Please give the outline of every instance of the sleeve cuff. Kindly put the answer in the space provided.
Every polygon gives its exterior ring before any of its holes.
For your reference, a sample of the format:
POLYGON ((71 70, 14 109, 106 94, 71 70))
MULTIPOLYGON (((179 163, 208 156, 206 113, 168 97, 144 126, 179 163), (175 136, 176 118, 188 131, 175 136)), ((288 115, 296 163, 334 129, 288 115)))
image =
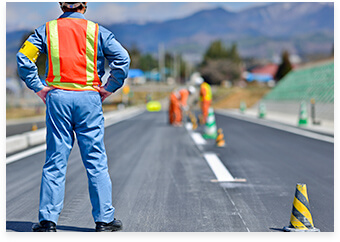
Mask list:
POLYGON ((39 85, 38 85, 34 87, 32 87, 32 90, 36 93, 42 90, 45 86, 40 82, 39 85))
POLYGON ((105 90, 113 93, 114 92, 122 86, 123 85, 117 82, 110 76, 107 81, 107 82, 104 87, 105 90))

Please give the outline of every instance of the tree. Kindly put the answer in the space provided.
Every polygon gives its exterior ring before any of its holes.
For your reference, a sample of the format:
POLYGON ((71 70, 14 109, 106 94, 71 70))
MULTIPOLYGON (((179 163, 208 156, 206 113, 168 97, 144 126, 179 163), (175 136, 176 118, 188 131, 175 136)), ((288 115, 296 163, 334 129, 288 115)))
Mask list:
POLYGON ((206 62, 210 60, 223 59, 224 59, 228 58, 229 54, 227 49, 226 49, 221 41, 222 40, 218 40, 211 43, 204 56, 204 62, 206 62))
POLYGON ((130 66, 131 69, 140 69, 140 63, 139 63, 141 55, 140 51, 137 46, 138 45, 133 44, 131 48, 128 50, 130 57, 131 61, 130 66))
POLYGON ((289 55, 288 51, 283 51, 282 56, 282 61, 278 68, 278 69, 275 76, 275 80, 278 81, 282 79, 286 74, 292 70, 292 66, 290 61, 289 59, 289 55))
POLYGON ((225 80, 235 81, 240 79, 242 71, 241 65, 242 60, 238 53, 237 44, 234 42, 230 48, 226 48, 220 39, 211 43, 204 55, 203 60, 201 64, 199 69, 203 78, 210 84, 219 84, 225 80))
POLYGON ((239 55, 237 48, 237 44, 235 43, 233 43, 230 49, 229 57, 233 62, 237 63, 241 63, 241 57, 239 55))
POLYGON ((205 81, 206 81, 210 84, 217 85, 221 84, 222 81, 227 80, 236 80, 240 79, 241 75, 239 64, 236 63, 228 59, 223 59, 221 60, 209 60, 206 65, 200 68, 200 70, 201 74, 205 81))
POLYGON ((141 70, 145 71, 149 71, 155 68, 158 68, 158 61, 150 54, 144 54, 146 55, 142 55, 139 59, 139 66, 141 70))

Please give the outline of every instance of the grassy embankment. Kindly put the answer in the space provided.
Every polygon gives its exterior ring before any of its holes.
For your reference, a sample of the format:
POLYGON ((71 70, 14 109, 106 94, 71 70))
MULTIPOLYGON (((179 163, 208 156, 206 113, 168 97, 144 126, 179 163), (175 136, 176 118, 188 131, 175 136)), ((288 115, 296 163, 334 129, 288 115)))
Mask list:
POLYGON ((249 85, 245 88, 238 87, 226 88, 219 87, 216 91, 213 97, 213 102, 212 106, 216 109, 239 109, 241 101, 244 101, 248 107, 250 107, 257 103, 263 96, 271 90, 271 89, 265 86, 253 85, 249 85))

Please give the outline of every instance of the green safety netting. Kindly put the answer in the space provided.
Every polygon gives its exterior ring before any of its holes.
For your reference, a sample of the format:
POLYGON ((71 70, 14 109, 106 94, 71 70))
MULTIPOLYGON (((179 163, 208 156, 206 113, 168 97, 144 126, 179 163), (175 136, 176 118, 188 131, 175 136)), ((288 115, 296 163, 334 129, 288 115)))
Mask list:
POLYGON ((283 100, 288 101, 308 101, 313 98, 314 98, 316 102, 323 103, 334 103, 334 61, 329 63, 320 65, 307 68, 300 69, 294 70, 287 74, 284 78, 280 80, 277 86, 269 93, 262 100, 268 100, 278 101, 283 100))

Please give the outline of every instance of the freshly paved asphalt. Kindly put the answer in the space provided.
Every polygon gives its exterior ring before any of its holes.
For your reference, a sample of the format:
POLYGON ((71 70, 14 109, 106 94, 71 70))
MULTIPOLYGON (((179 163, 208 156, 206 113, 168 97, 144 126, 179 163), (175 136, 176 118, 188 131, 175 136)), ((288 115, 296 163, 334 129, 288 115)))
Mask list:
POLYGON ((334 144, 317 140, 232 118, 216 114, 216 123, 218 127, 223 129, 227 147, 221 148, 215 147, 212 142, 204 147, 205 151, 216 153, 233 176, 247 179, 247 183, 231 184, 222 184, 225 190, 236 205, 250 231, 276 231, 289 224, 292 206, 297 183, 306 183, 314 225, 322 231, 334 231, 334 144))
MULTIPOLYGON (((124 224, 124 232, 186 231, 190 232, 207 231, 243 232, 250 231, 277 232, 289 224, 296 183, 306 183, 315 227, 323 231, 334 231, 334 143, 328 143, 216 114, 217 125, 224 130, 227 146, 222 148, 215 147, 212 140, 201 150, 196 146, 185 128, 170 127, 167 123, 167 116, 165 112, 153 113, 145 113, 106 128, 105 141, 109 162, 109 170, 113 185, 113 203, 116 209, 115 217, 122 220, 124 224), (246 183, 214 183, 210 181, 215 178, 203 157, 203 152, 215 152, 233 176, 247 179, 246 183)), ((6 176, 6 198, 7 206, 6 211, 7 231, 30 231, 32 223, 37 222, 41 173, 45 154, 42 152, 7 165, 6 176)), ((59 232, 76 231, 94 231, 94 224, 91 214, 91 206, 88 194, 86 173, 81 161, 78 148, 76 144, 69 158, 67 175, 64 208, 60 216, 57 228, 59 232)), ((204 132, 202 126, 198 131, 204 132)))

